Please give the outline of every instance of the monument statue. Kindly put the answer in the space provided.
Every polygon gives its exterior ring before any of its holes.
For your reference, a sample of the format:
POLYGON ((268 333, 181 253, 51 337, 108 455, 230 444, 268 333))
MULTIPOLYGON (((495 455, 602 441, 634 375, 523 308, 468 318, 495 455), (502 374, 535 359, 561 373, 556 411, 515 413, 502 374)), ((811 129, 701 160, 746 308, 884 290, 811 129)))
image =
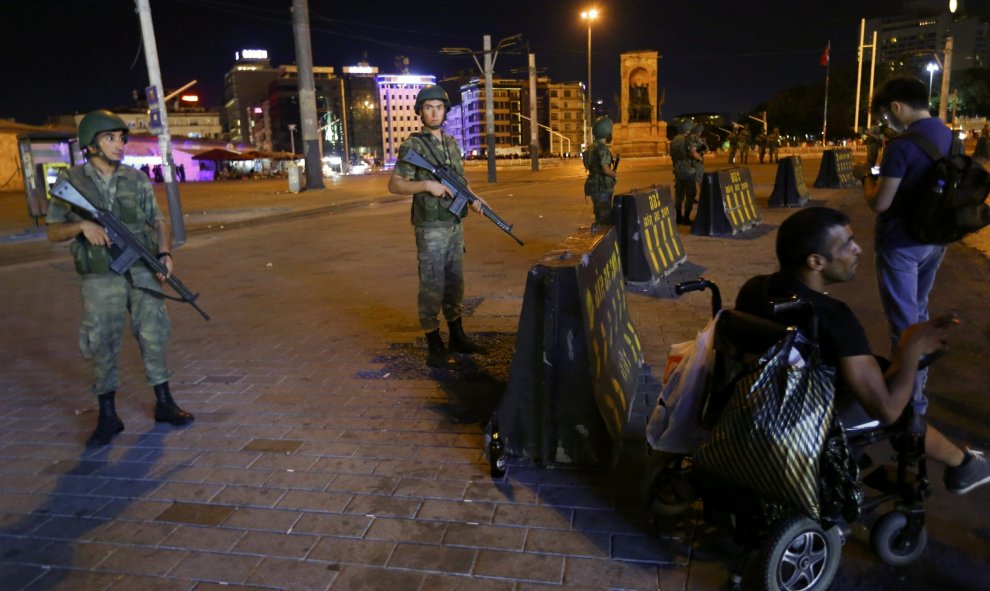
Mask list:
POLYGON ((666 124, 659 116, 658 109, 663 103, 663 98, 659 92, 658 52, 651 50, 623 52, 620 56, 620 107, 621 121, 616 123, 613 129, 613 152, 625 156, 659 156, 667 152, 666 124))
POLYGON ((629 90, 630 94, 629 105, 629 113, 628 118, 629 122, 651 122, 651 117, 652 107, 649 96, 649 88, 648 84, 636 84, 631 81, 629 90))

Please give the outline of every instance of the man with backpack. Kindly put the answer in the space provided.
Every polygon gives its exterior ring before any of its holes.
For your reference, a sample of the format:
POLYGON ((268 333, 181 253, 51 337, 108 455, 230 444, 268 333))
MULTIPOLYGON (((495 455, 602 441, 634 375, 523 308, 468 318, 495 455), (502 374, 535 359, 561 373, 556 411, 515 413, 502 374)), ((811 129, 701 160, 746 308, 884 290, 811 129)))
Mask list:
MULTIPOLYGON (((952 132, 939 118, 931 116, 928 107, 929 98, 926 85, 912 76, 889 79, 876 92, 871 107, 876 115, 901 134, 892 140, 885 149, 877 176, 858 168, 864 187, 864 196, 870 208, 878 214, 875 229, 875 263, 878 286, 894 347, 908 326, 929 320, 928 298, 946 250, 945 244, 922 242, 914 229, 916 212, 929 200, 939 200, 939 195, 931 189, 939 181, 929 178, 939 161, 949 156, 953 146, 952 132)), ((971 454, 966 454, 937 431, 932 430, 927 437, 931 456, 949 465, 971 460, 971 454)), ((916 375, 912 400, 916 413, 925 414, 927 399, 924 392, 927 370, 922 370, 916 375)))

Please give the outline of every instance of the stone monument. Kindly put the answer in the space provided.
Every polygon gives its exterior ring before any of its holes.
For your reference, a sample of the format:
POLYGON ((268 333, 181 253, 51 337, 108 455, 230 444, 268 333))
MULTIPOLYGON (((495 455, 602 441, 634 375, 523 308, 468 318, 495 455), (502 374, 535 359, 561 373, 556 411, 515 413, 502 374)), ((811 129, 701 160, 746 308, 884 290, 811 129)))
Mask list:
POLYGON ((620 56, 621 74, 621 121, 615 124, 613 130, 612 151, 624 157, 641 156, 660 156, 668 153, 667 124, 658 118, 658 51, 643 50, 623 53, 620 56))

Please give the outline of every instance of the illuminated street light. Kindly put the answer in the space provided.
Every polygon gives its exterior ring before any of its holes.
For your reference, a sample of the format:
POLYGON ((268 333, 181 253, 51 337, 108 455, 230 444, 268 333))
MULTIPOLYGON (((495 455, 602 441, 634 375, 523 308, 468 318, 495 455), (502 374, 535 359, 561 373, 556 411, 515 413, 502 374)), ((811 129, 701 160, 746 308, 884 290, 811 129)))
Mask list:
POLYGON ((926 70, 930 73, 929 92, 929 106, 932 100, 933 78, 934 73, 940 69, 938 64, 933 62, 929 62, 926 67, 926 70))
POLYGON ((592 143, 589 134, 591 132, 592 120, 592 57, 592 22, 598 18, 599 12, 595 7, 581 12, 581 19, 588 21, 588 39, 587 48, 588 54, 587 58, 588 62, 587 66, 588 70, 588 82, 586 96, 586 110, 587 108, 585 127, 585 141, 588 146, 592 143))

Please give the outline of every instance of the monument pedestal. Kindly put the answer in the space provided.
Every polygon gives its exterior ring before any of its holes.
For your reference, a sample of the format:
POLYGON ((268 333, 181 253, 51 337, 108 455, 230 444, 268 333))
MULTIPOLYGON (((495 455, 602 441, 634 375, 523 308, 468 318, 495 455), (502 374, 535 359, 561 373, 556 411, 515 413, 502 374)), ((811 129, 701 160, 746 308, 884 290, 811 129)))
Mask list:
POLYGON ((661 156, 668 153, 669 141, 667 137, 667 123, 662 121, 654 122, 620 123, 614 125, 611 147, 612 152, 624 157, 661 156))

